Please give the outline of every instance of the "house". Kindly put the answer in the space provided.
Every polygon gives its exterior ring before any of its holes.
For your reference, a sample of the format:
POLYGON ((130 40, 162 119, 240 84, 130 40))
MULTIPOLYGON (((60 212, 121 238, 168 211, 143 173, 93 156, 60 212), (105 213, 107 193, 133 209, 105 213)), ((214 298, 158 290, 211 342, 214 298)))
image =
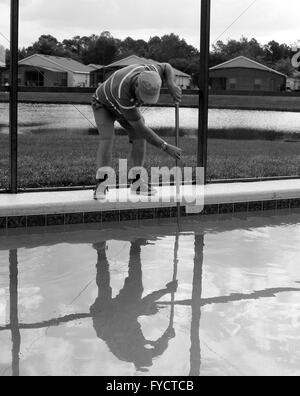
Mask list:
POLYGON ((1 81, 1 76, 2 70, 3 72, 6 68, 6 67, 5 63, 4 63, 0 61, 0 83, 1 81))
POLYGON ((275 92, 285 90, 287 76, 266 66, 243 56, 241 56, 211 68, 210 71, 210 89, 218 91, 256 91, 275 92))
POLYGON ((1 79, 2 71, 6 68, 5 59, 5 49, 1 44, 0 47, 0 86, 1 84, 1 79))
POLYGON ((291 92, 292 91, 300 91, 300 72, 295 71, 293 75, 293 76, 287 78, 287 82, 286 87, 287 91, 291 92))
POLYGON ((91 64, 90 64, 87 66, 91 69, 90 76, 90 87, 97 87, 99 83, 104 81, 104 70, 105 70, 103 65, 91 64))
MULTIPOLYGON (((122 59, 100 69, 91 72, 91 79, 94 83, 94 87, 98 86, 98 84, 102 82, 110 76, 114 72, 127 66, 138 64, 136 65, 142 65, 155 64, 158 62, 151 59, 142 58, 135 55, 132 55, 123 59, 122 59)), ((184 89, 190 88, 192 79, 190 75, 183 72, 174 68, 173 68, 175 73, 176 79, 176 83, 184 89)))
MULTIPOLYGON (((79 62, 69 58, 51 56, 39 54, 36 54, 19 61, 18 80, 20 86, 37 87, 89 87, 90 83, 90 74, 91 68, 88 67, 79 62)), ((2 74, 2 86, 9 81, 9 71, 7 71, 2 74)))
POLYGON ((0 44, 0 69, 3 68, 5 68, 6 65, 5 64, 6 52, 5 47, 0 44))
POLYGON ((5 85, 5 82, 2 83, 2 77, 4 70, 5 72, 6 67, 5 63, 4 63, 0 61, 0 86, 3 85, 5 85))

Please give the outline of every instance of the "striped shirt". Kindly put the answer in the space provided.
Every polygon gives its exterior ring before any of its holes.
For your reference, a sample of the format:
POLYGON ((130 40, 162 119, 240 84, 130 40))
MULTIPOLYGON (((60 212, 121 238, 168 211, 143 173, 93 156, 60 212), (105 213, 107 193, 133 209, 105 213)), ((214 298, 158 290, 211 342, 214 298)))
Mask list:
POLYGON ((98 101, 113 111, 118 116, 122 118, 123 117, 128 121, 139 121, 142 117, 138 107, 137 99, 135 95, 135 84, 140 73, 146 71, 156 71, 163 80, 164 77, 166 64, 160 64, 146 65, 131 65, 121 69, 112 74, 97 90, 95 96, 98 101))

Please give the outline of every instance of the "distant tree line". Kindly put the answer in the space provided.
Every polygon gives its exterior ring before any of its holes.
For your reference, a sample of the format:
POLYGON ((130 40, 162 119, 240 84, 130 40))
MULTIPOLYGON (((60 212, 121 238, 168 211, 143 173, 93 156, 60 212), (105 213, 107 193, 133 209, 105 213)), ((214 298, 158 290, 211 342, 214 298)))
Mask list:
POLYGON ((239 56, 244 56, 270 67, 285 74, 290 75, 294 72, 294 68, 292 67, 291 60, 293 53, 292 48, 286 44, 280 44, 274 40, 265 45, 261 45, 257 40, 253 38, 249 40, 243 36, 239 41, 235 40, 228 40, 226 44, 222 41, 217 41, 213 46, 213 50, 211 54, 211 66, 218 64, 239 56))
MULTIPOLYGON (((20 49, 19 54, 20 59, 24 58, 36 53, 48 55, 52 55, 72 58, 86 64, 107 65, 115 61, 133 54, 138 56, 152 59, 161 62, 169 62, 175 67, 193 76, 195 84, 197 82, 199 73, 199 63, 200 55, 199 50, 189 44, 183 39, 173 33, 168 35, 151 37, 147 42, 141 39, 137 40, 130 37, 122 40, 113 37, 110 32, 104 31, 100 35, 82 36, 76 36, 71 39, 66 39, 60 42, 54 37, 50 35, 43 35, 34 43, 29 47, 20 49)), ((238 56, 242 55, 266 65, 288 75, 292 74, 294 70, 291 64, 292 48, 285 44, 280 44, 275 41, 271 41, 266 45, 261 45, 255 38, 249 39, 243 37, 239 40, 230 39, 226 43, 220 40, 213 44, 210 56, 210 66, 214 66, 238 56)), ((7 53, 7 60, 9 60, 9 53, 7 53)))

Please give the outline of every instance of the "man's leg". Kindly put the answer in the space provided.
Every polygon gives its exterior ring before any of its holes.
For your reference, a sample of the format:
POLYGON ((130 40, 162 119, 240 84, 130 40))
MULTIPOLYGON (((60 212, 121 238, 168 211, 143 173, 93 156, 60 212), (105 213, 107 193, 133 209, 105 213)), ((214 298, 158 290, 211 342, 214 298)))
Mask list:
POLYGON ((95 311, 99 313, 101 309, 105 308, 105 304, 109 304, 112 299, 112 289, 110 285, 110 275, 109 262, 107 258, 106 252, 107 248, 107 242, 103 241, 103 242, 96 243, 92 246, 97 252, 97 258, 98 258, 96 266, 97 271, 96 282, 98 289, 98 296, 93 306, 95 311))
MULTIPOLYGON (((118 121, 123 128, 127 131, 131 145, 131 149, 129 155, 129 159, 128 164, 130 170, 134 167, 143 167, 144 165, 146 153, 146 139, 142 138, 138 131, 135 131, 127 121, 122 119, 118 119, 118 121)), ((156 191, 152 189, 148 182, 141 180, 141 176, 142 175, 138 174, 135 179, 130 179, 131 189, 133 193, 144 195, 155 195, 156 191)))
POLYGON ((129 168, 145 166, 144 165, 146 153, 146 141, 142 138, 138 132, 133 129, 128 121, 123 118, 118 118, 119 124, 125 129, 128 134, 130 143, 130 148, 128 156, 128 164, 129 168))
POLYGON ((96 187, 94 191, 94 200, 105 198, 106 193, 108 189, 105 185, 105 181, 107 180, 108 175, 104 175, 99 176, 98 173, 99 169, 106 167, 110 167, 112 163, 112 151, 114 139, 114 118, 112 114, 106 109, 100 105, 101 106, 93 106, 94 115, 99 134, 99 145, 97 153, 97 164, 96 187))
POLYGON ((102 167, 106 167, 111 166, 112 160, 112 151, 114 139, 114 118, 109 112, 109 111, 102 107, 94 110, 94 114, 96 123, 99 133, 99 145, 97 153, 97 169, 102 167))
POLYGON ((132 138, 131 150, 129 158, 129 166, 130 168, 135 167, 143 167, 145 162, 146 150, 146 143, 145 139, 141 138, 132 138))
MULTIPOLYGON (((131 145, 131 151, 129 157, 129 168, 138 167, 144 167, 145 160, 146 154, 146 149, 147 145, 146 140, 137 135, 136 132, 128 131, 130 139, 131 145)), ((132 192, 141 195, 151 196, 156 195, 156 190, 152 188, 149 182, 141 179, 141 174, 138 174, 135 179, 130 180, 132 192)))

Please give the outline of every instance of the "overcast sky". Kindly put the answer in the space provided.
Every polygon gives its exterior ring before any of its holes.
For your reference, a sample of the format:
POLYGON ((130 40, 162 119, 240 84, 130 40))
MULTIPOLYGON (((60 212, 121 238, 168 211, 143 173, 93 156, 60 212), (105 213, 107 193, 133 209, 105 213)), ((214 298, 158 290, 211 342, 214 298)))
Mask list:
MULTIPOLYGON (((104 30, 110 31, 114 37, 123 39, 128 36, 148 40, 150 36, 167 34, 174 32, 191 44, 198 47, 199 39, 200 0, 57 0, 20 0, 20 46, 28 46, 38 39, 41 34, 50 34, 61 40, 78 35, 100 34, 104 30)), ((274 39, 282 43, 292 44, 300 39, 300 0, 281 1, 277 0, 257 0, 249 10, 225 33, 219 38, 225 41, 229 38, 239 39, 242 35, 250 38, 254 37, 263 44, 274 39)), ((211 38, 212 42, 227 29, 227 27, 255 0, 212 0, 212 19, 211 38)), ((9 22, 10 0, 0 0, 0 44, 7 46, 7 42, 2 35, 9 38, 9 22)))

